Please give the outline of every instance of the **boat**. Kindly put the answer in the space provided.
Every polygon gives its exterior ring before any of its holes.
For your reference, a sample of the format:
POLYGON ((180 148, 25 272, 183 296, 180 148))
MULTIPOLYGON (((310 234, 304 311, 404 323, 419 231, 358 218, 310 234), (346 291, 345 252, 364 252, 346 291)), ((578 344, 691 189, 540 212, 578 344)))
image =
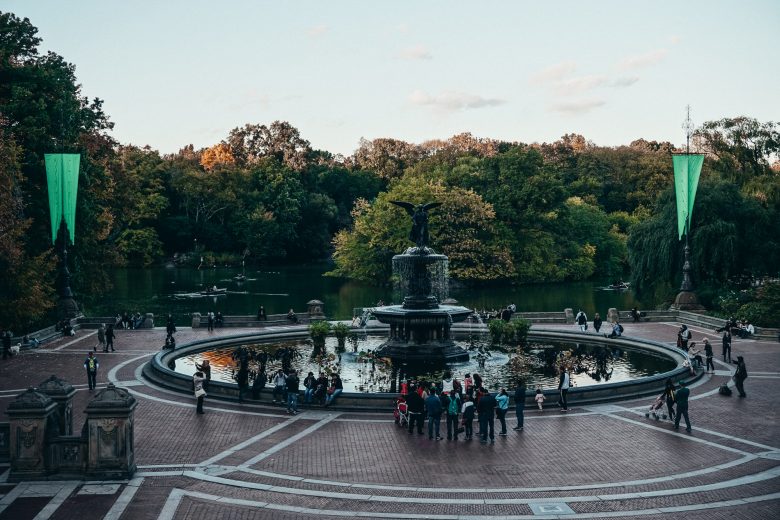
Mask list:
POLYGON ((624 282, 618 282, 620 283, 615 283, 608 286, 608 289, 615 290, 625 290, 629 289, 630 285, 630 283, 624 282))
POLYGON ((200 291, 199 294, 205 296, 217 296, 226 295, 227 289, 228 288, 218 288, 214 287, 216 288, 212 288, 200 291))
POLYGON ((243 282, 246 280, 246 276, 243 274, 238 274, 240 275, 236 275, 233 279, 237 282, 243 282))

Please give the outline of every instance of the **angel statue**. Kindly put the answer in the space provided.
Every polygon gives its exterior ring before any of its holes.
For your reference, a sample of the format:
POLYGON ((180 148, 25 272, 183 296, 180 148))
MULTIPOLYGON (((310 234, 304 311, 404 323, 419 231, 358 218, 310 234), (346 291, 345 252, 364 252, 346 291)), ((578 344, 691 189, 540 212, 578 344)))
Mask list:
POLYGON ((393 204, 404 208, 412 218, 413 225, 409 237, 409 239, 415 243, 418 248, 424 248, 429 244, 428 221, 428 215, 427 211, 442 205, 442 203, 436 202, 415 205, 409 202, 399 201, 389 201, 393 204))

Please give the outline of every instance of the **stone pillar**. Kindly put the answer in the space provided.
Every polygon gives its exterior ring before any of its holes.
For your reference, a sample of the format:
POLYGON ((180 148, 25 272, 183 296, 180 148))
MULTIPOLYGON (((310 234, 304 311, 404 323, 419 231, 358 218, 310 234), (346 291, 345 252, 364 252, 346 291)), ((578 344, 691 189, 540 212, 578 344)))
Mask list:
POLYGON ((573 309, 571 308, 566 308, 565 310, 564 308, 565 319, 567 324, 573 324, 574 322, 574 316, 573 309))
POLYGON ((87 477, 102 480, 131 478, 136 469, 134 461, 134 412, 137 402, 130 393, 110 383, 107 387, 96 394, 86 408, 87 422, 87 477))
POLYGON ((319 300, 314 299, 307 302, 308 312, 310 319, 324 319, 325 317, 323 310, 324 306, 323 302, 319 300))
POLYGON ((193 329, 198 328, 200 328, 201 314, 199 313, 193 313, 192 316, 192 320, 191 325, 193 329))
POLYGON ((50 378, 44 381, 39 384, 37 390, 46 395, 56 403, 57 407, 57 421, 59 428, 59 435, 73 435, 72 418, 72 399, 76 392, 73 386, 69 383, 56 377, 55 375, 51 375, 50 378))
POLYGON ((144 329, 153 329, 154 327, 154 314, 152 313, 146 313, 142 322, 139 328, 144 329))
POLYGON ((49 472, 50 463, 47 456, 46 442, 49 437, 56 436, 56 417, 57 404, 46 395, 30 388, 25 392, 19 394, 13 402, 9 404, 6 412, 10 419, 10 466, 9 481, 31 480, 44 479, 49 472))
POLYGON ((619 321, 619 313, 617 309, 615 308, 610 308, 608 309, 607 318, 607 323, 611 323, 615 321, 619 321))

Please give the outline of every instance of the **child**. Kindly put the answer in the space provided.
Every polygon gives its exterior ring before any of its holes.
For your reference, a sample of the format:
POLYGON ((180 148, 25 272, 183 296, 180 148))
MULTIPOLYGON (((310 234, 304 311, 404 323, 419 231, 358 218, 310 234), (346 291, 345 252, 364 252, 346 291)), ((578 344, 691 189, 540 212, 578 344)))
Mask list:
POLYGON ((537 387, 536 391, 535 400, 537 403, 539 410, 543 410, 543 403, 545 399, 545 397, 542 391, 541 387, 537 387))

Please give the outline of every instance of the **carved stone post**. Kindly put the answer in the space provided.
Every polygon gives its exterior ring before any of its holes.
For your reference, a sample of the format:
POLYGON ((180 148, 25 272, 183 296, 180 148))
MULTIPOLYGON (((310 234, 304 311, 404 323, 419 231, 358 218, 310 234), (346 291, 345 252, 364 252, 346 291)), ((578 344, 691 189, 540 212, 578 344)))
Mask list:
POLYGON ((103 479, 130 479, 136 470, 134 460, 134 410, 137 405, 136 399, 126 391, 110 383, 106 388, 97 393, 86 409, 87 421, 87 477, 103 479))
POLYGON ((46 395, 30 388, 21 394, 8 406, 7 413, 10 418, 10 466, 9 481, 32 480, 46 478, 50 470, 46 447, 47 439, 56 433, 57 426, 55 417, 57 408, 57 404, 46 395))
POLYGON ((307 302, 308 312, 310 319, 324 319, 325 317, 323 310, 324 306, 323 302, 319 300, 314 299, 307 302))
POLYGON ((59 435, 73 435, 72 418, 72 399, 76 392, 73 386, 69 383, 56 377, 55 375, 51 375, 48 379, 39 384, 37 390, 46 395, 56 403, 57 407, 57 420, 59 428, 59 435))

